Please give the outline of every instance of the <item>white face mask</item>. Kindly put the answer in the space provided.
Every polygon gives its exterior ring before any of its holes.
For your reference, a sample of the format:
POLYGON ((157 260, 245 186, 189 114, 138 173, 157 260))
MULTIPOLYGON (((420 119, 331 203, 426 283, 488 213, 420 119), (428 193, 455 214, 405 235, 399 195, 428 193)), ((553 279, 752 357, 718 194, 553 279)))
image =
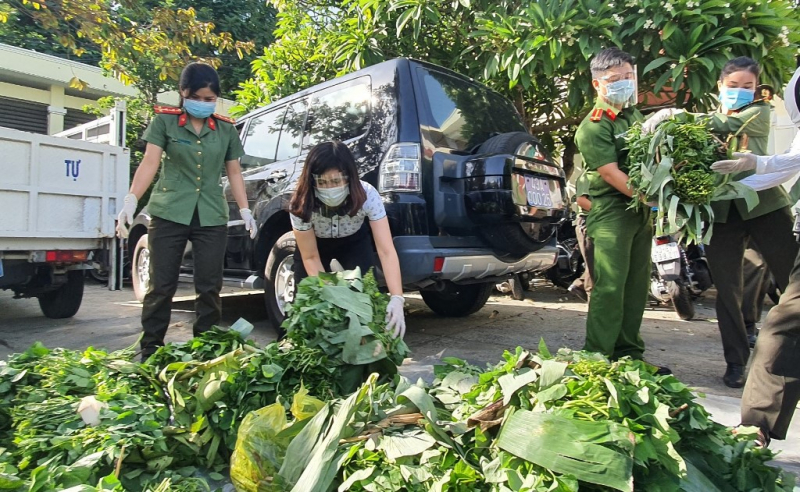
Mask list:
POLYGON ((341 186, 329 188, 315 188, 315 192, 316 196, 321 202, 330 207, 336 207, 342 204, 349 194, 349 186, 346 184, 341 186))

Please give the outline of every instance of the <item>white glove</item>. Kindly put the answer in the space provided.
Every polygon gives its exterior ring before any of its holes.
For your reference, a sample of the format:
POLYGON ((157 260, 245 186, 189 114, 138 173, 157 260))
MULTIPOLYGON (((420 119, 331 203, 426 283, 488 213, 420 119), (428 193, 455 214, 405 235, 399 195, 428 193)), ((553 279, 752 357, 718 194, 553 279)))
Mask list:
POLYGON ((675 115, 685 111, 681 109, 671 108, 667 108, 658 111, 649 117, 642 125, 642 133, 647 134, 653 132, 659 124, 669 119, 675 115))
POLYGON ((255 238, 257 231, 257 225, 255 220, 252 215, 251 210, 247 208, 240 209, 240 214, 244 222, 244 228, 250 232, 250 238, 253 239, 255 238))
POLYGON ((118 237, 123 238, 127 238, 129 235, 129 231, 128 226, 131 225, 134 218, 138 200, 134 194, 129 193, 125 196, 122 208, 118 215, 118 223, 116 229, 118 237))
POLYGON ((404 337, 405 332, 404 303, 404 297, 397 295, 392 295, 389 303, 387 307, 386 320, 386 330, 388 331, 393 330, 393 335, 395 338, 400 337, 404 337))
POLYGON ((330 264, 331 272, 334 273, 339 272, 343 272, 344 270, 343 265, 342 267, 341 263, 335 258, 331 260, 330 264))
POLYGON ((721 174, 728 174, 741 172, 756 169, 757 165, 757 156, 752 153, 741 153, 737 152, 732 154, 735 160, 721 160, 712 164, 711 169, 721 174))

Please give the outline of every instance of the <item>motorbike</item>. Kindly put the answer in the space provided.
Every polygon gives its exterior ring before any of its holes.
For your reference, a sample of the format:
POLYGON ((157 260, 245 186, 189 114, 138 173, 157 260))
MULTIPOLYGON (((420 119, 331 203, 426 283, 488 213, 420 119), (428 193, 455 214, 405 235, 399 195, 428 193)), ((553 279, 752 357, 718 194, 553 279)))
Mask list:
MULTIPOLYGON (((566 289, 571 285, 573 281, 583 275, 585 268, 585 262, 579 248, 573 220, 565 220, 559 226, 557 232, 557 248, 558 254, 556 263, 550 268, 537 274, 550 280, 554 285, 566 289)), ((524 291, 529 290, 531 281, 534 275, 528 271, 513 276, 508 280, 497 285, 496 289, 502 293, 510 293, 512 298, 516 300, 524 300, 524 291)))
POLYGON ((675 311, 682 320, 692 320, 695 314, 694 300, 713 285, 711 275, 702 245, 692 245, 685 247, 676 240, 672 235, 654 236, 651 254, 652 264, 650 294, 651 298, 660 304, 671 302, 675 311))

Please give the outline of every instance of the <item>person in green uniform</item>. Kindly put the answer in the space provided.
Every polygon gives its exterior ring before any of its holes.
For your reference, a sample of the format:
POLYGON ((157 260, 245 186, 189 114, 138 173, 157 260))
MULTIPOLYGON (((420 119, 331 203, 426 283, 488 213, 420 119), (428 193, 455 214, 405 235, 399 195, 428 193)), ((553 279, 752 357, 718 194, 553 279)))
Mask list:
POLYGON ((138 200, 147 191, 160 167, 160 176, 151 194, 148 207, 151 218, 148 233, 150 285, 144 298, 142 316, 143 336, 141 340, 142 360, 146 359, 162 345, 169 324, 172 300, 177 288, 180 266, 187 241, 192 241, 195 289, 197 294, 193 332, 195 337, 219 322, 221 315, 220 295, 227 235, 228 207, 221 182, 221 176, 224 168, 245 227, 254 238, 257 227, 248 206, 239 160, 244 153, 241 142, 232 120, 213 113, 220 90, 219 78, 213 67, 200 63, 191 63, 184 68, 179 81, 181 108, 155 107, 155 116, 142 137, 147 143, 144 157, 136 172, 130 189, 118 218, 118 235, 127 238, 138 200))
MULTIPOLYGON (((633 58, 627 53, 616 48, 609 48, 602 51, 592 59, 590 66, 593 79, 592 83, 598 95, 594 108, 581 123, 576 133, 575 140, 588 174, 591 209, 586 219, 587 233, 594 245, 593 288, 587 317, 585 350, 599 352, 613 359, 626 356, 642 360, 645 347, 639 332, 647 300, 651 266, 652 221, 649 207, 644 206, 637 210, 628 209, 633 192, 628 186, 626 141, 623 136, 632 124, 642 119, 642 115, 634 108, 637 98, 636 75, 633 58)), ((666 373, 668 368, 659 368, 659 372, 666 373)))
MULTIPOLYGON (((748 210, 745 200, 741 199, 714 202, 712 206, 714 214, 714 228, 710 243, 706 249, 707 257, 717 291, 716 310, 727 368, 722 381, 731 388, 741 388, 745 383, 745 369, 750 353, 750 349, 744 317, 742 313, 743 291, 743 264, 746 246, 750 240, 757 246, 781 291, 785 290, 798 247, 791 232, 793 223, 790 198, 781 185, 758 191, 759 203, 753 210, 748 210)), ((743 131, 747 136, 747 150, 759 155, 767 155, 771 118, 770 89, 757 84, 760 71, 758 63, 747 57, 738 57, 726 62, 718 81, 720 106, 718 111, 710 115, 710 126, 723 140, 746 125, 743 131)), ((677 110, 661 110, 650 119, 648 125, 652 127, 672 115, 677 110)), ((750 170, 733 174, 732 179, 739 180, 755 172, 750 170)))
POLYGON ((576 194, 577 216, 575 222, 575 232, 580 252, 584 260, 585 269, 581 277, 575 279, 569 287, 568 291, 577 297, 584 301, 588 301, 593 285, 591 276, 591 272, 593 268, 594 249, 591 240, 587 237, 586 228, 586 218, 591 208, 591 201, 589 193, 589 182, 587 173, 582 170, 580 175, 576 181, 576 194))
MULTIPOLYGON (((754 351, 749 375, 742 395, 741 424, 748 426, 757 426, 760 430, 759 443, 766 447, 771 439, 786 439, 790 424, 800 399, 800 252, 794 259, 789 284, 784 291, 777 306, 770 311, 759 335, 754 351)), ((733 154, 735 159, 720 161, 711 166, 713 170, 726 174, 737 174, 743 171, 756 171, 755 175, 746 176, 741 182, 756 190, 768 189, 795 177, 800 170, 800 134, 798 134, 788 153, 771 156, 760 156, 750 153, 733 154)), ((793 123, 800 128, 800 67, 795 73, 784 91, 784 100, 787 111, 793 123)))

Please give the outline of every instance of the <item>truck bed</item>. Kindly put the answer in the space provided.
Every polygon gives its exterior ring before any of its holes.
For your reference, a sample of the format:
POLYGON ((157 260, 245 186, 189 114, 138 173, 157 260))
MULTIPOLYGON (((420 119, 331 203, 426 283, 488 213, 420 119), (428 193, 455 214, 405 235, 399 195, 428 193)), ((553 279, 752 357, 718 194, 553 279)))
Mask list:
POLYGON ((63 249, 95 249, 100 247, 104 239, 113 238, 115 231, 114 222, 118 207, 128 190, 130 157, 128 149, 107 145, 19 131, 0 127, 0 252, 63 249))

